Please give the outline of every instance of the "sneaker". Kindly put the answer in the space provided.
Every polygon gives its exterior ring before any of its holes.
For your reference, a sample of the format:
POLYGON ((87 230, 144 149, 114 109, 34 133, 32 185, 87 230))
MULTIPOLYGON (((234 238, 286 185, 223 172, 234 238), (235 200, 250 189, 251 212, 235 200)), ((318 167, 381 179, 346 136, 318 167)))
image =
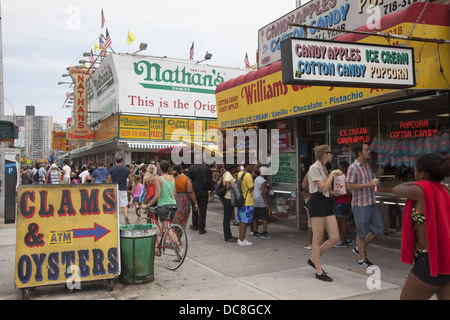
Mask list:
POLYGON ((363 267, 367 267, 366 268, 371 266, 374 264, 371 262, 366 258, 365 260, 361 261, 358 262, 359 265, 363 267))
POLYGON ((129 219, 128 217, 125 217, 125 222, 128 226, 130 224, 129 219))
POLYGON ((253 238, 261 238, 262 236, 262 234, 260 232, 256 231, 252 233, 253 238))
POLYGON ((333 280, 332 278, 327 275, 325 271, 322 270, 322 274, 320 274, 320 275, 316 273, 316 279, 318 279, 322 281, 328 282, 332 282, 333 280))
POLYGON ((346 240, 347 246, 352 246, 353 244, 352 240, 350 239, 348 239, 346 240))
POLYGON ((237 242, 238 246, 251 246, 254 244, 245 239, 242 241, 238 239, 237 242))
POLYGON ((333 246, 336 248, 347 247, 347 241, 345 240, 343 240, 338 243, 333 246))
POLYGON ((271 239, 270 233, 269 235, 267 232, 263 232, 260 238, 263 239, 271 239))

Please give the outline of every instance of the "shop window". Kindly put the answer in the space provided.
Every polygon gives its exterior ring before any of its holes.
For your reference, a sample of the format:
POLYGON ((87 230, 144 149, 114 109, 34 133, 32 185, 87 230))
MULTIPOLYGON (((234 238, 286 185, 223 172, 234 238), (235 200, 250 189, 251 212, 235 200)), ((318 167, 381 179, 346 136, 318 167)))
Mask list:
POLYGON ((397 198, 392 194, 392 188, 403 182, 414 181, 414 165, 418 156, 432 152, 439 152, 446 154, 450 152, 449 129, 449 101, 448 92, 433 95, 370 106, 329 114, 329 141, 334 155, 332 164, 335 169, 342 160, 350 164, 356 159, 351 149, 353 143, 362 142, 367 142, 370 146, 372 157, 369 162, 374 173, 380 181, 379 191, 375 193, 385 225, 385 234, 399 237, 401 229, 401 217, 405 200, 397 198))
POLYGON ((334 154, 333 167, 337 167, 338 162, 345 161, 351 164, 355 158, 351 148, 354 143, 361 142, 369 143, 372 155, 371 164, 373 171, 380 180, 380 193, 392 193, 392 188, 399 183, 407 181, 414 181, 413 170, 416 158, 424 153, 436 152, 449 153, 449 104, 448 93, 429 96, 403 100, 395 102, 354 109, 330 114, 330 144, 334 154))

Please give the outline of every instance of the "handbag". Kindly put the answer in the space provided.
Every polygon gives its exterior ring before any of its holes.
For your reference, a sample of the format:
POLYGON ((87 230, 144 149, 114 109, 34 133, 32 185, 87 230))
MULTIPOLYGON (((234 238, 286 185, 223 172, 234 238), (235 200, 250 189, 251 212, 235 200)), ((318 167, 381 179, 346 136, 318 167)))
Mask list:
POLYGON ((223 182, 223 180, 222 180, 215 191, 215 194, 220 198, 224 198, 225 194, 226 196, 227 190, 223 182))

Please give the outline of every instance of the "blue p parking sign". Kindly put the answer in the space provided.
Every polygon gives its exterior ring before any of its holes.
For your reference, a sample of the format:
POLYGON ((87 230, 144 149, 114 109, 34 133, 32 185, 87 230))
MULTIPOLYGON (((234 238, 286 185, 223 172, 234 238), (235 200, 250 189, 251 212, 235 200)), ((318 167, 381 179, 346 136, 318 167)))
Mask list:
POLYGON ((9 163, 5 164, 5 166, 6 174, 10 175, 15 173, 16 168, 16 164, 14 163, 9 163))

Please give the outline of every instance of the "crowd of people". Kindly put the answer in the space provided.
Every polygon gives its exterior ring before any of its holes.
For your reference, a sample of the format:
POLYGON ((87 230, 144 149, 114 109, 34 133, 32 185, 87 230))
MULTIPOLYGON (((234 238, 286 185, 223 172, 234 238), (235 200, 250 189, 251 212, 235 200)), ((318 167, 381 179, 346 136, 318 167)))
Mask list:
MULTIPOLYGON (((351 241, 347 236, 347 216, 350 211, 350 204, 356 227, 356 246, 352 251, 359 256, 358 264, 363 267, 369 267, 374 264, 367 258, 367 247, 380 235, 384 233, 384 223, 376 205, 375 189, 379 184, 379 180, 375 178, 370 165, 371 154, 369 144, 361 143, 352 146, 356 159, 351 165, 340 163, 338 169, 329 171, 326 166, 332 160, 333 154, 329 145, 316 146, 314 150, 316 161, 309 169, 302 184, 303 188, 308 190, 310 196, 306 206, 310 222, 311 256, 307 263, 315 269, 317 279, 329 282, 333 280, 322 268, 320 264, 321 256, 333 247, 345 246, 351 241), (331 189, 333 180, 345 175, 345 190, 351 191, 351 198, 347 191, 343 194, 331 189)), ((436 293, 437 299, 450 299, 450 190, 447 185, 442 183, 445 177, 450 177, 450 155, 445 156, 440 153, 430 153, 418 157, 414 169, 414 176, 416 181, 403 183, 393 188, 393 194, 407 199, 403 214, 401 260, 410 264, 415 261, 401 294, 401 299, 428 299, 436 293)))
MULTIPOLYGON (((30 170, 24 167, 21 174, 22 184, 94 183, 115 182, 119 185, 118 201, 128 225, 128 208, 134 208, 139 219, 139 209, 157 205, 158 216, 161 222, 168 220, 169 206, 178 205, 174 222, 186 228, 188 220, 192 219, 191 229, 205 235, 208 200, 216 192, 223 204, 223 231, 224 241, 237 243, 240 247, 252 246, 246 238, 247 229, 250 225, 252 238, 271 239, 267 230, 270 212, 267 193, 269 185, 267 181, 268 169, 256 163, 239 165, 229 164, 213 170, 198 158, 187 170, 178 165, 172 167, 170 161, 164 160, 159 163, 142 164, 131 169, 123 163, 123 159, 120 155, 116 160, 116 165, 107 170, 101 161, 95 168, 90 161, 79 169, 65 161, 61 169, 54 163, 47 169, 42 166, 30 170), (244 202, 238 208, 232 205, 232 187, 239 182, 244 202), (229 225, 238 223, 238 237, 233 236, 229 225), (257 230, 262 220, 262 233, 257 230)), ((380 182, 375 178, 370 165, 371 154, 369 144, 361 143, 352 147, 356 160, 351 164, 340 162, 336 170, 328 170, 327 165, 333 160, 333 154, 329 145, 319 145, 314 148, 316 161, 309 169, 302 183, 302 188, 307 191, 305 208, 308 214, 308 237, 310 242, 306 247, 311 250, 311 258, 306 262, 315 269, 317 279, 329 282, 333 280, 322 268, 320 259, 330 248, 346 246, 353 243, 347 234, 348 214, 352 212, 356 227, 356 245, 352 250, 359 258, 358 265, 368 268, 374 264, 368 259, 367 248, 378 236, 384 233, 384 223, 376 205, 374 189, 380 182), (331 188, 338 179, 345 188, 331 188)), ((402 183, 393 189, 394 194, 407 199, 403 215, 401 260, 406 263, 415 263, 407 279, 401 295, 401 299, 428 299, 435 293, 439 299, 450 299, 450 191, 447 185, 441 183, 445 177, 450 176, 450 155, 443 156, 440 152, 418 156, 414 169, 415 182, 402 183)))

